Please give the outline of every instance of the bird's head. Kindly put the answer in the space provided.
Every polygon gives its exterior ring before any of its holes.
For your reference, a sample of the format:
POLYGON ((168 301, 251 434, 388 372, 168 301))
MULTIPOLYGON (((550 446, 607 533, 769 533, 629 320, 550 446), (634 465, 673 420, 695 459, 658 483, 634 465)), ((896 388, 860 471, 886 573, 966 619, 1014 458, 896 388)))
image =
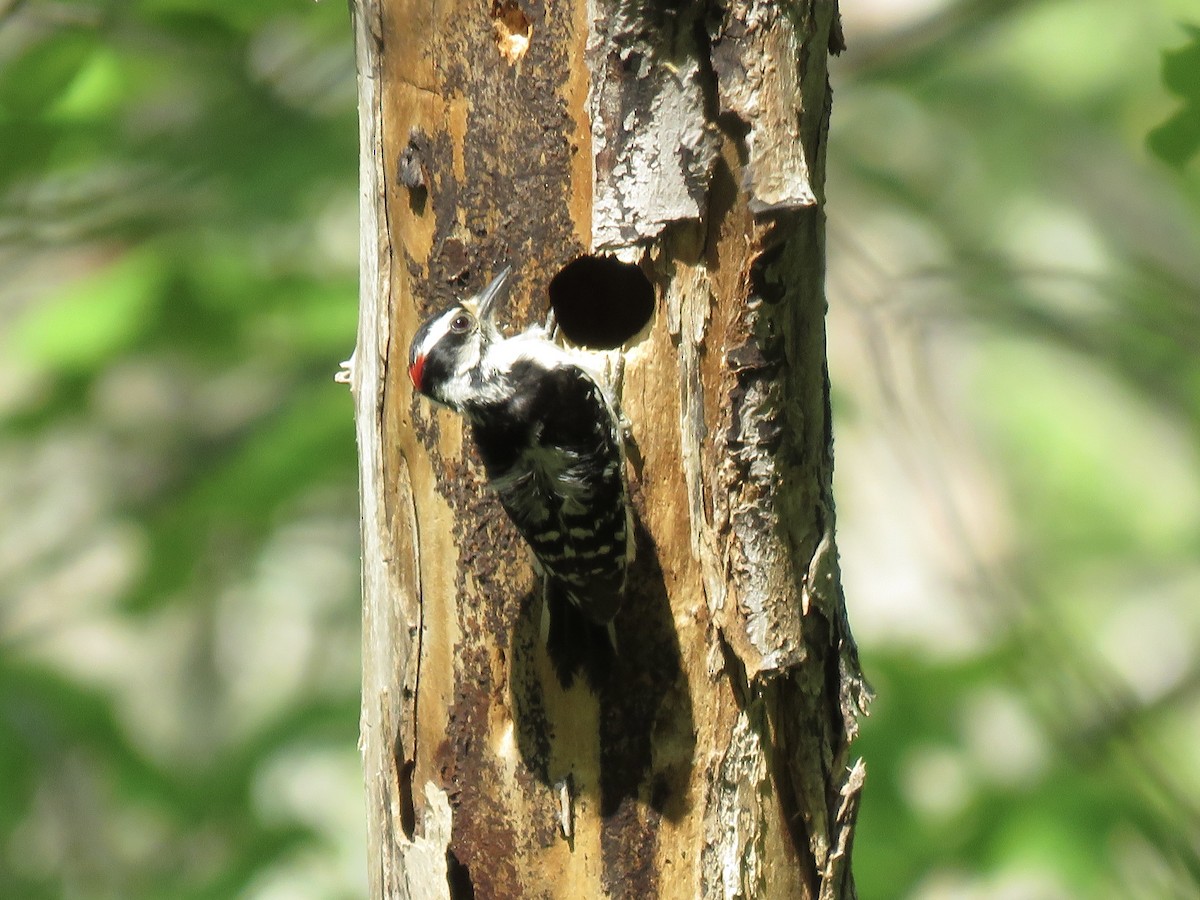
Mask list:
POLYGON ((504 268, 483 291, 468 300, 457 302, 430 317, 418 328, 411 345, 409 359, 409 374, 415 390, 436 403, 460 411, 475 393, 479 368, 489 346, 501 337, 495 321, 497 303, 505 295, 510 268, 504 268))

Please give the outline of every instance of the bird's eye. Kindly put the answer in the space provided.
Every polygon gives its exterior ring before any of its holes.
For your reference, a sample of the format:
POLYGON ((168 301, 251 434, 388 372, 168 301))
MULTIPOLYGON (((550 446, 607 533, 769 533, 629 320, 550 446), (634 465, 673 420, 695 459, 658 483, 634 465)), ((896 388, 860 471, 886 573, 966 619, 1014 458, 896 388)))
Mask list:
POLYGON ((465 313, 460 313, 452 319, 450 326, 450 330, 458 335, 466 332, 471 328, 473 321, 471 317, 465 313))

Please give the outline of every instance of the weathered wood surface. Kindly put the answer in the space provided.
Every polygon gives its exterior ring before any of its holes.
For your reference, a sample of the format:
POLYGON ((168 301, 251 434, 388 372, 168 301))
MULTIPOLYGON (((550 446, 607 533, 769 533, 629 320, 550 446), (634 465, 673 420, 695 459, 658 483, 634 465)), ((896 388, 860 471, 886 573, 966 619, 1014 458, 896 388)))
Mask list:
POLYGON ((362 295, 358 344, 347 374, 355 395, 363 497, 364 673, 362 726, 372 897, 852 898, 848 853, 864 773, 847 755, 865 693, 844 615, 834 538, 832 463, 824 337, 822 180, 828 108, 827 49, 839 40, 833 1, 713 3, 353 0, 362 126, 362 295), (560 689, 541 647, 537 589, 526 550, 490 495, 458 419, 414 398, 404 370, 408 343, 423 315, 452 296, 475 291, 503 264, 514 265, 513 327, 545 316, 547 282, 568 261, 591 250, 639 263, 655 289, 658 307, 648 327, 626 346, 618 391, 632 430, 629 476, 639 522, 639 551, 628 599, 617 620, 620 662, 603 690, 560 689))

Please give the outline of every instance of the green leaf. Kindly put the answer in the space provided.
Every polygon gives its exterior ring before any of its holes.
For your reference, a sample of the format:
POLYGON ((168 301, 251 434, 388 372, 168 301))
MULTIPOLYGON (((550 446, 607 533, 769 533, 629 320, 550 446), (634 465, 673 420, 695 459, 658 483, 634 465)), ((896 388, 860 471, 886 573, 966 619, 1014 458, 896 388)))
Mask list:
POLYGON ((1163 53, 1162 78, 1164 86, 1172 93, 1185 99, 1200 100, 1200 28, 1185 26, 1192 39, 1191 43, 1177 50, 1167 51, 1163 53))
POLYGON ((1200 28, 1184 26, 1192 41, 1180 49, 1163 52, 1162 79, 1165 89, 1186 101, 1184 107, 1164 123, 1150 131, 1147 137, 1147 145, 1152 153, 1171 166, 1181 169, 1200 151, 1200 28))
POLYGON ((125 95, 124 75, 120 56, 111 48, 98 48, 87 59, 53 106, 52 116, 55 121, 95 121, 115 115, 125 95))
POLYGON ((1188 105, 1179 111, 1164 123, 1150 131, 1147 137, 1147 145, 1153 154, 1173 167, 1181 169, 1200 151, 1200 106, 1188 105))

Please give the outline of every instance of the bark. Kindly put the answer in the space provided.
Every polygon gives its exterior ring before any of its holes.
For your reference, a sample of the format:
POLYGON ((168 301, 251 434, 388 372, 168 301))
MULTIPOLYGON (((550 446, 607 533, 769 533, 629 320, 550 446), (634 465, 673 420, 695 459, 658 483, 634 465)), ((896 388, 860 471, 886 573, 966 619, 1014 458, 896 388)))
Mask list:
POLYGON ((354 1, 362 144, 362 284, 358 345, 345 374, 354 391, 361 464, 364 576, 364 674, 361 742, 366 776, 372 897, 570 897, 841 898, 855 896, 848 858, 865 768, 847 754, 867 697, 844 614, 834 533, 832 450, 824 330, 822 182, 829 101, 826 54, 839 43, 834 0, 755 0, 685 4, 626 0, 354 1), (559 686, 542 646, 539 594, 526 549, 483 484, 481 468, 458 419, 414 398, 404 370, 409 340, 425 314, 454 297, 477 290, 504 264, 514 265, 512 330, 545 316, 547 283, 568 262, 591 251, 638 263, 653 287, 657 305, 650 324, 620 350, 601 354, 631 429, 628 473, 638 520, 638 556, 616 628, 620 652, 614 672, 599 689, 559 686))

